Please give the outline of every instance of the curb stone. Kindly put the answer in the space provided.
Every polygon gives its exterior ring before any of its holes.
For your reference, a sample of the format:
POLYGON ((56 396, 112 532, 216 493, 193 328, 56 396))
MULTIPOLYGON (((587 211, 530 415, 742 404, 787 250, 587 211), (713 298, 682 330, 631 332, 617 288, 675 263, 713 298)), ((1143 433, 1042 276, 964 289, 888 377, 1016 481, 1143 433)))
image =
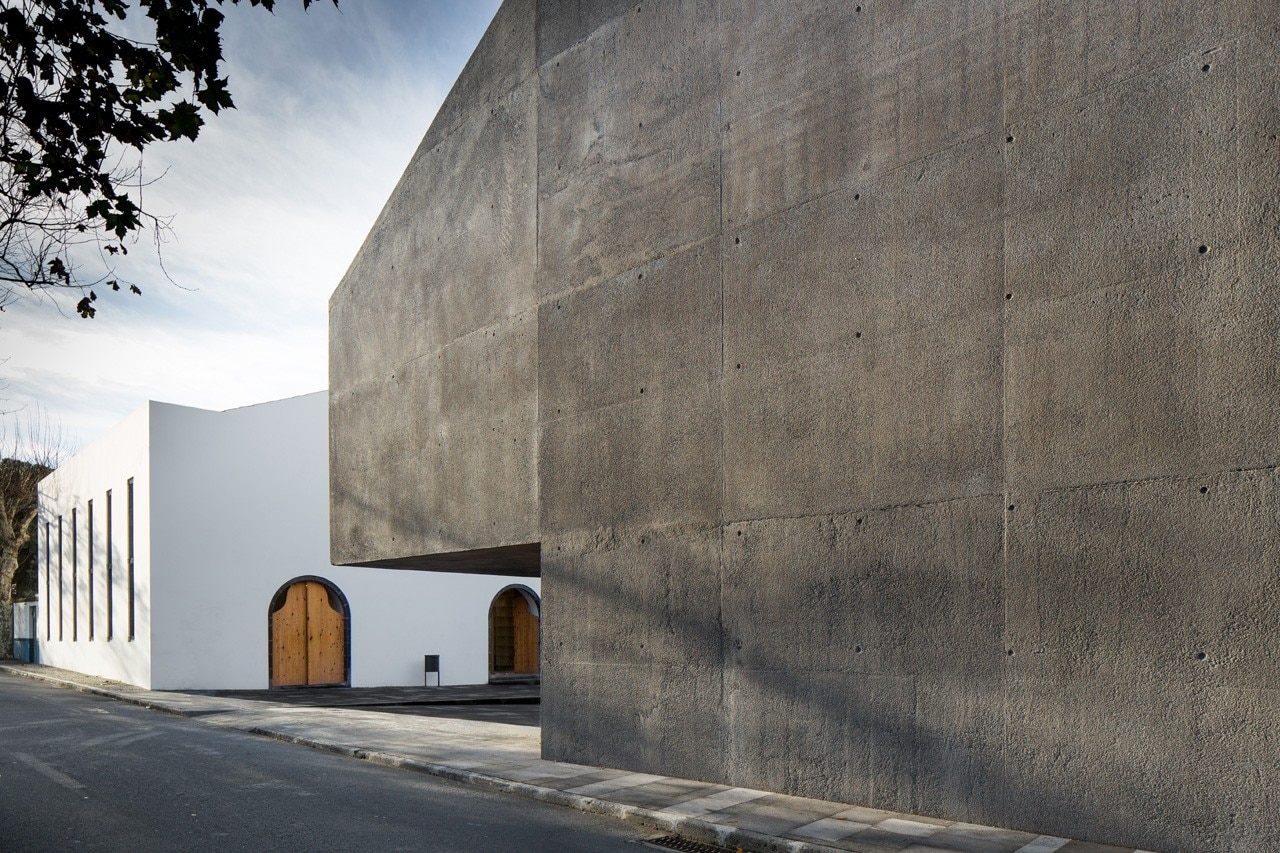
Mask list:
POLYGON ((370 762, 378 765, 418 772, 500 793, 505 793, 620 820, 649 829, 677 834, 694 841, 757 853, 848 853, 848 851, 812 843, 788 840, 683 816, 672 815, 640 807, 534 785, 449 766, 420 761, 389 753, 293 735, 262 727, 243 730, 256 735, 370 762))
POLYGON ((32 680, 45 682, 82 693, 111 699, 146 709, 186 718, 191 716, 190 712, 180 708, 106 689, 16 667, 0 664, 0 671, 32 680))

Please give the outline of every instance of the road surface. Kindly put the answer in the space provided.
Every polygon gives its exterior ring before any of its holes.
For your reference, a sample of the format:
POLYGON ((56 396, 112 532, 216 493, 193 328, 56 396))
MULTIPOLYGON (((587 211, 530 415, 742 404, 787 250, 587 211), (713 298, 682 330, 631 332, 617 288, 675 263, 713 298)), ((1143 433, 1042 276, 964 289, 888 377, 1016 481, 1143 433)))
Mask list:
POLYGON ((19 853, 46 851, 535 851, 562 853, 644 853, 637 840, 655 835, 627 824, 505 794, 497 794, 408 771, 389 768, 171 716, 0 673, 0 852, 19 853))

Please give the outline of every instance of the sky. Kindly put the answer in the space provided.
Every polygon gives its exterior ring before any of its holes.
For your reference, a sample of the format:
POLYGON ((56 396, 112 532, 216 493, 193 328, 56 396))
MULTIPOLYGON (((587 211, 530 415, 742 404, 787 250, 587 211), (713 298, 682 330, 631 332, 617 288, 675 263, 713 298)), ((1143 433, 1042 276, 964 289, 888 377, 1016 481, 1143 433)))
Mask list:
POLYGON ((172 232, 158 252, 149 236, 132 246, 127 277, 143 290, 142 296, 98 290, 97 317, 83 320, 70 309, 81 295, 61 299, 28 295, 0 312, 0 429, 14 430, 35 410, 59 427, 70 452, 88 443, 149 399, 219 410, 318 391, 327 387, 327 304, 439 107, 496 11, 500 0, 342 0, 339 10, 320 0, 304 14, 301 0, 278 0, 274 16, 246 4, 228 8, 223 28, 224 68, 237 109, 209 118, 198 139, 148 147, 143 161, 144 175, 160 179, 144 190, 144 207, 172 218, 172 232))

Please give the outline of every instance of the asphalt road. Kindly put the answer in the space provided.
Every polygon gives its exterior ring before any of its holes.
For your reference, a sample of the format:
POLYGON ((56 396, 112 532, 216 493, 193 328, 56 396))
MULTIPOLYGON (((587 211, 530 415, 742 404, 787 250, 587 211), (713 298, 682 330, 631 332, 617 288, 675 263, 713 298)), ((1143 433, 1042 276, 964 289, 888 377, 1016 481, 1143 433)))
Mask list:
POLYGON ((550 851, 557 853, 641 853, 652 848, 635 843, 654 834, 600 817, 300 747, 134 707, 0 673, 0 852, 57 851, 550 851))

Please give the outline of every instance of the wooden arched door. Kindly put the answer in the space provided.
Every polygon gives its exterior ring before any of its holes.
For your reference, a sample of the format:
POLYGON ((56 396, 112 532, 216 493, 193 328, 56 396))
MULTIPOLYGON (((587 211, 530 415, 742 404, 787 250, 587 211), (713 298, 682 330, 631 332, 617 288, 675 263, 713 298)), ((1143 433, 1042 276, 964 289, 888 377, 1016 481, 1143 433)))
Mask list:
POLYGON ((288 583, 273 598, 269 616, 270 650, 270 687, 313 686, 340 686, 348 684, 349 614, 345 600, 336 588, 318 579, 301 579, 288 583))
POLYGON ((501 592, 492 602, 489 615, 490 641, 490 672, 495 675, 518 674, 537 674, 539 670, 539 634, 540 622, 537 601, 532 592, 521 588, 512 587, 501 592))

